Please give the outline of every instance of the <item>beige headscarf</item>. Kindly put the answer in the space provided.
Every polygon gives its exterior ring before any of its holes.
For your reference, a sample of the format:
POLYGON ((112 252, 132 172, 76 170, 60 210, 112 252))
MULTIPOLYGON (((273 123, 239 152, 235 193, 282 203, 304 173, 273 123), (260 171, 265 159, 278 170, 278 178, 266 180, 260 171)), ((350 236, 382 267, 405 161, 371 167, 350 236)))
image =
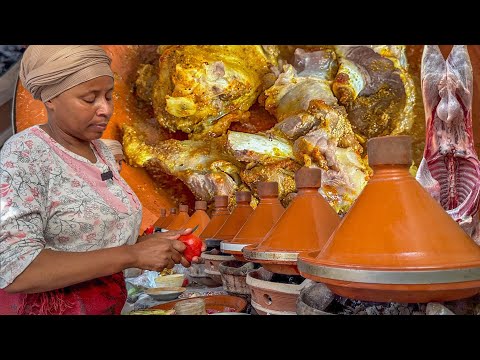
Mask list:
POLYGON ((124 156, 122 144, 119 141, 111 139, 100 139, 110 150, 112 152, 116 159, 124 159, 124 156))
POLYGON ((105 52, 100 46, 86 45, 29 45, 24 53, 21 62, 19 76, 24 87, 32 94, 34 98, 45 102, 55 97, 65 91, 79 84, 104 75, 113 77, 113 73, 110 67, 111 60, 105 52))

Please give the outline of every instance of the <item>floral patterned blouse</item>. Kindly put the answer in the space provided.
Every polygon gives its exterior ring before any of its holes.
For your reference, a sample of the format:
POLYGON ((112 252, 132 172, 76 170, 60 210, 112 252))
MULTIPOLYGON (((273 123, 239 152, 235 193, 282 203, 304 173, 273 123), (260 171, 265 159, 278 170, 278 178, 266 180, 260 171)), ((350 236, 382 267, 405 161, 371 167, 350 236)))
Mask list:
POLYGON ((119 174, 113 155, 104 143, 95 139, 91 145, 97 159, 96 164, 70 151, 55 141, 37 125, 27 129, 11 137, 4 145, 0 153, 0 289, 4 288, 14 281, 44 248, 61 251, 80 252, 136 243, 142 216, 141 204, 138 198, 119 174), (112 170, 113 178, 102 181, 101 174, 112 170))

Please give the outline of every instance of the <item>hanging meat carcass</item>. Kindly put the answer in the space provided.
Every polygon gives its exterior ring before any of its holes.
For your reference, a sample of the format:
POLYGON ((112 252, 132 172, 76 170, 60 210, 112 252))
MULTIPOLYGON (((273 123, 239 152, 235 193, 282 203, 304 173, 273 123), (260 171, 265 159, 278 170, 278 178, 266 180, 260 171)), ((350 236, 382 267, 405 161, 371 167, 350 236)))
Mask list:
POLYGON ((416 178, 442 206, 480 246, 480 239, 478 235, 478 218, 480 186, 480 163, 474 147, 474 142, 472 128, 472 99, 473 81, 472 68, 466 45, 454 45, 446 61, 437 45, 427 45, 424 49, 422 60, 421 78, 426 124, 426 141, 424 155, 417 173, 416 178))

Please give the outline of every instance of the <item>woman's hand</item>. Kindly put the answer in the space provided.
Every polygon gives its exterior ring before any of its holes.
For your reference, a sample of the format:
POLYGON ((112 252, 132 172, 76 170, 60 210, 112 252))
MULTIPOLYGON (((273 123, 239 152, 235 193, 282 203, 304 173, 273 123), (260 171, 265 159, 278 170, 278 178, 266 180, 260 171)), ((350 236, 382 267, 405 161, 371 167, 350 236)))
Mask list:
MULTIPOLYGON (((175 238, 177 239, 182 235, 187 235, 191 233, 192 233, 193 229, 191 228, 187 228, 182 230, 172 231, 173 232, 177 232, 178 234, 179 235, 175 238)), ((204 262, 205 261, 201 258, 197 256, 194 256, 192 259, 192 263, 195 263, 199 264, 204 262)), ((206 251, 207 247, 205 243, 206 242, 203 242, 201 250, 202 252, 206 251)), ((170 233, 170 231, 166 232, 169 233, 170 233)))
MULTIPOLYGON (((190 267, 191 263, 186 260, 182 255, 186 247, 182 242, 177 240, 182 235, 187 235, 191 233, 193 229, 190 228, 182 230, 173 230, 165 232, 159 232, 139 237, 136 244, 132 245, 132 249, 137 263, 136 267, 149 270, 160 271, 165 268, 172 268, 175 264, 180 263, 185 267, 190 267)), ((204 260, 198 257, 193 257, 192 263, 200 263, 204 260)), ((202 252, 206 250, 206 246, 204 243, 202 247, 202 252)))

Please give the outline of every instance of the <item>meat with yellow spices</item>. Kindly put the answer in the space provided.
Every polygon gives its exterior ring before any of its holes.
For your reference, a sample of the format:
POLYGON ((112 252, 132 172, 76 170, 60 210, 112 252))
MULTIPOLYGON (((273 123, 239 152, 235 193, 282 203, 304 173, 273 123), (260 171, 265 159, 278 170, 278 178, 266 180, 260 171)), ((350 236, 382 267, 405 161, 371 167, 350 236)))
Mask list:
MULTIPOLYGON (((236 111, 245 112, 256 102, 258 96, 265 88, 264 84, 271 83, 271 66, 276 65, 276 54, 275 47, 228 45, 177 45, 163 48, 157 65, 145 65, 139 69, 139 76, 136 83, 137 87, 137 94, 144 100, 151 101, 155 115, 160 125, 172 131, 180 130, 186 133, 199 133, 219 136, 225 133, 228 128, 229 122, 219 127, 213 128, 217 121, 226 115, 236 111)), ((236 118, 229 118, 230 122, 236 118)))

